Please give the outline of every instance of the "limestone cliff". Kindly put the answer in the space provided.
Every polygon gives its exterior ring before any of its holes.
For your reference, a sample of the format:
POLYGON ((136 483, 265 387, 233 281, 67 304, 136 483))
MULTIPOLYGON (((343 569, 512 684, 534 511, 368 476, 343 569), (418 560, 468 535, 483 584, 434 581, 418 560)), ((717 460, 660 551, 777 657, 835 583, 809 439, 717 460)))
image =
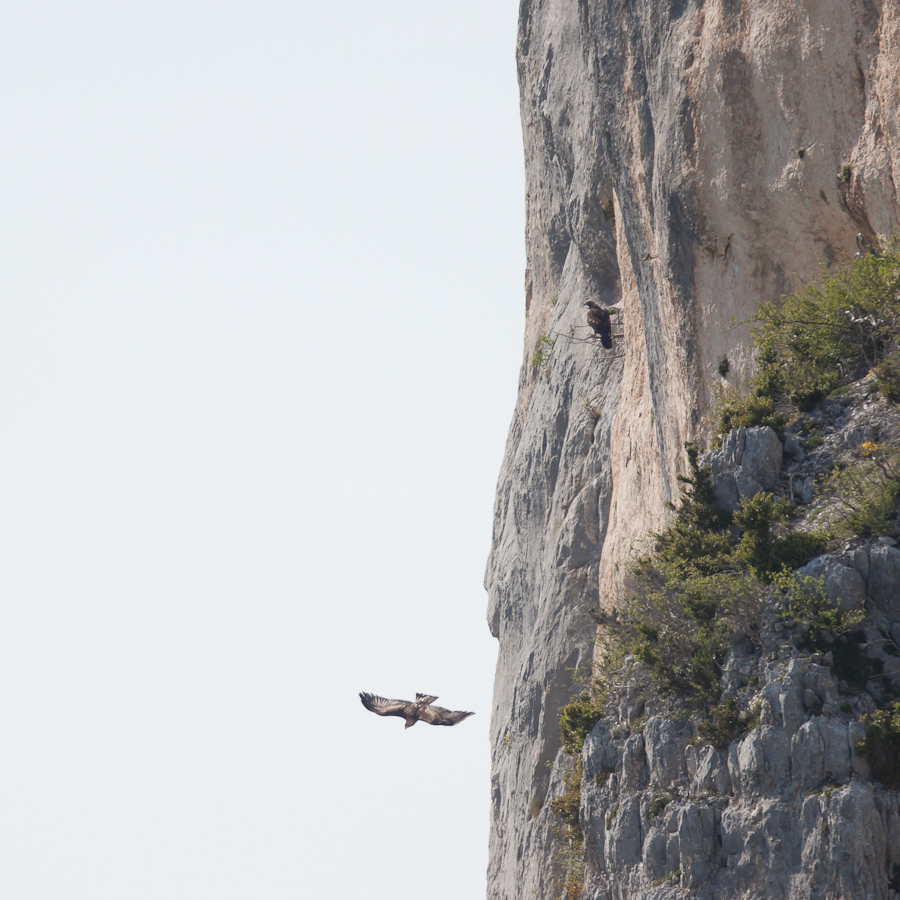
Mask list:
POLYGON ((551 898, 557 889, 553 833, 545 806, 560 748, 556 712, 571 690, 572 671, 591 661, 593 630, 586 608, 616 604, 623 567, 665 521, 667 503, 675 499, 683 441, 700 437, 716 383, 743 385, 752 369, 746 329, 729 327, 827 261, 855 252, 858 232, 870 241, 900 227, 900 6, 893 0, 521 0, 517 52, 526 166, 527 246, 525 346, 519 394, 498 487, 493 544, 487 568, 490 628, 499 641, 492 730, 492 820, 488 898, 551 898), (582 303, 617 304, 612 353, 590 341, 582 303))
MULTIPOLYGON (((895 900, 900 894, 900 792, 873 779, 870 760, 860 746, 867 732, 864 718, 900 686, 900 555, 894 538, 849 539, 799 570, 802 575, 820 579, 828 595, 845 610, 865 609, 867 619, 818 652, 809 644, 807 627, 783 617, 775 591, 769 596, 755 640, 737 642, 723 663, 723 702, 743 706, 752 722, 732 719, 727 728, 704 739, 682 703, 642 691, 637 678, 626 679, 618 700, 586 737, 579 790, 585 845, 584 897, 591 900, 678 899, 710 900, 852 898, 895 900)), ((873 377, 798 420, 788 433, 789 459, 783 459, 780 441, 769 427, 731 432, 719 449, 707 456, 721 501, 730 503, 737 492, 749 497, 792 474, 794 491, 801 492, 800 476, 829 470, 838 457, 867 440, 895 442, 900 434, 900 409, 875 395, 873 377), (823 443, 807 455, 790 434, 825 428, 823 443)))

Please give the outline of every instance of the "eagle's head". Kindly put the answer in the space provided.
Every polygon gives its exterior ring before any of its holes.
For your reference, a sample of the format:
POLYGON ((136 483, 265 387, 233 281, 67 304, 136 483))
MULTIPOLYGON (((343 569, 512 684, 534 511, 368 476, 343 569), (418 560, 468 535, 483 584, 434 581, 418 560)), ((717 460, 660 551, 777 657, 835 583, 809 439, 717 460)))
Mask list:
POLYGON ((406 720, 404 728, 407 729, 413 726, 418 720, 414 718, 410 718, 406 720))

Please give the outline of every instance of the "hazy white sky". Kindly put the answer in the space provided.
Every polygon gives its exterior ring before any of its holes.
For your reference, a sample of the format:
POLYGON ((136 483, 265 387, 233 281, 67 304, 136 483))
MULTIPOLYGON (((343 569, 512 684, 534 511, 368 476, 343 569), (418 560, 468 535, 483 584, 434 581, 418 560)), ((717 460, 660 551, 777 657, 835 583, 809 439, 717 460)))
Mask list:
POLYGON ((524 195, 514 53, 517 1, 288 3, 284 0, 5 1, 0 16, 0 429, 2 553, 0 647, 0 895, 11 900, 277 900, 306 897, 458 900, 483 896, 490 798, 488 733, 495 647, 484 622, 483 570, 489 546, 493 496, 521 360, 524 195), (360 707, 359 690, 403 697, 426 691, 477 715, 452 730, 375 717, 360 707))

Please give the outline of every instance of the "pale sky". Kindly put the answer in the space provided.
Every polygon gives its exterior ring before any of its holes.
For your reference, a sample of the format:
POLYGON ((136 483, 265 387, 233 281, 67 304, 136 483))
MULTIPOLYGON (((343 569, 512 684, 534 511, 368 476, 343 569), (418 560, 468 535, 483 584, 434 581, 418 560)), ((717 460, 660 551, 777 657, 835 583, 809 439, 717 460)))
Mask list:
POLYGON ((280 900, 309 897, 461 900, 483 897, 490 801, 488 728, 496 647, 485 626, 484 567, 489 548, 493 497, 516 390, 524 316, 524 186, 514 55, 517 2, 297 4, 277 0, 5 2, 0 13, 0 429, 2 555, 0 641, 0 891, 4 900, 280 900), (366 713, 356 695, 362 690, 405 699, 423 691, 477 715, 452 729, 415 725, 366 713))

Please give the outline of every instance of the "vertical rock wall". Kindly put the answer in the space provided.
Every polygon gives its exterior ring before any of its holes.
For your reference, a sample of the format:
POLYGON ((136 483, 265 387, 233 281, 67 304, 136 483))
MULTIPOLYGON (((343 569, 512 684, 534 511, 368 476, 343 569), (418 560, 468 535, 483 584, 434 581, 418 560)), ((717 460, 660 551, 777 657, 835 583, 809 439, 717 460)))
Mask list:
POLYGON ((488 898, 557 897, 556 844, 546 800, 558 787, 553 765, 560 753, 556 711, 570 694, 574 670, 590 665, 593 631, 587 607, 615 604, 621 569, 665 519, 667 502, 675 497, 683 441, 700 436, 716 384, 744 385, 751 370, 746 327, 727 327, 826 263, 855 252, 858 232, 870 240, 900 228, 900 3, 888 0, 521 0, 517 53, 526 166, 527 246, 525 346, 519 393, 498 486, 493 542, 486 574, 489 625, 499 642, 492 729, 492 822, 488 898), (618 305, 612 353, 588 339, 583 302, 618 305))

